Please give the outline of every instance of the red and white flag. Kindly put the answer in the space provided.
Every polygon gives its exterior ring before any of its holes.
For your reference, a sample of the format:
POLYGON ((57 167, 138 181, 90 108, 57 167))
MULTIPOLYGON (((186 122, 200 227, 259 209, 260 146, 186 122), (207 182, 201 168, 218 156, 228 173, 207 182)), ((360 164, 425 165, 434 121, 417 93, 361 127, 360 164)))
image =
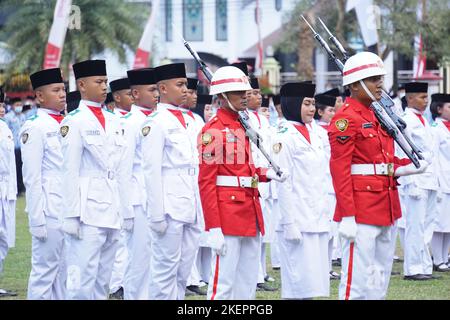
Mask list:
POLYGON ((53 23, 51 27, 45 54, 44 58, 43 69, 55 68, 59 67, 62 52, 66 33, 69 22, 69 19, 71 10, 72 0, 57 0, 54 13, 53 23))
POLYGON ((160 0, 152 0, 152 7, 150 16, 145 27, 144 32, 140 40, 135 56, 133 67, 133 69, 145 68, 150 66, 149 64, 152 44, 154 27, 156 19, 157 14, 159 10, 160 0))
MULTIPOLYGON (((415 53, 413 65, 413 77, 417 79, 422 77, 426 69, 426 57, 425 53, 423 49, 423 42, 422 35, 418 34, 414 40, 414 47, 415 53)), ((424 2, 420 1, 417 7, 417 21, 421 22, 423 19, 424 2)))

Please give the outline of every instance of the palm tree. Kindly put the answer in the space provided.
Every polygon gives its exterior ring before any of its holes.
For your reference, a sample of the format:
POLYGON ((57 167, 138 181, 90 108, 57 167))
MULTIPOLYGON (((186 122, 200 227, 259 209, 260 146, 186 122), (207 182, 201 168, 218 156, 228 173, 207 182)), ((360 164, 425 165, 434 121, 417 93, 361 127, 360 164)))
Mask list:
MULTIPOLYGON (((144 22, 150 7, 122 0, 73 0, 71 4, 79 7, 81 15, 81 29, 68 29, 61 58, 61 67, 66 75, 71 63, 91 58, 94 55, 108 49, 117 54, 121 63, 126 61, 126 49, 135 50, 143 29, 144 22)), ((0 38, 6 39, 6 49, 12 54, 13 59, 6 71, 8 75, 15 73, 36 71, 42 67, 46 45, 53 18, 53 14, 56 0, 23 0, 20 6, 17 1, 3 0, 0 6, 0 10, 13 8, 13 12, 8 18, 4 30, 0 30, 0 38)))

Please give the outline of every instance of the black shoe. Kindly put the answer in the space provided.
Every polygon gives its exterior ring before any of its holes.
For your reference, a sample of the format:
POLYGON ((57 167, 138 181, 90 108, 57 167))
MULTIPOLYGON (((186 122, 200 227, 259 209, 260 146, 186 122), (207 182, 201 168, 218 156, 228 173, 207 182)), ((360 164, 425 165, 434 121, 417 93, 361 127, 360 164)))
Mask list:
POLYGON ((257 286, 257 291, 267 291, 271 292, 279 290, 277 289, 272 287, 267 285, 268 284, 262 283, 258 283, 257 286))
POLYGON ((0 289, 0 297, 16 296, 17 296, 17 293, 12 291, 9 291, 4 289, 0 289))
POLYGON ((450 269, 447 264, 443 263, 442 263, 438 265, 433 265, 433 271, 440 272, 449 272, 450 270, 450 269))
POLYGON ((329 272, 330 276, 330 280, 339 280, 341 278, 339 274, 338 273, 334 271, 331 271, 329 272))
POLYGON ((435 280, 443 278, 441 277, 443 276, 438 276, 430 274, 424 274, 423 276, 427 277, 429 281, 430 280, 435 280))
POLYGON ((279 265, 278 267, 272 267, 273 270, 280 270, 280 269, 279 265))
POLYGON ((208 294, 198 286, 192 285, 191 286, 187 286, 187 290, 188 290, 192 292, 197 295, 207 296, 206 295, 208 294))
POLYGON ((395 271, 391 271, 391 275, 394 275, 392 276, 396 275, 400 275, 402 273, 395 271))
POLYGON ((109 295, 109 299, 122 300, 124 299, 124 292, 123 287, 120 287, 117 291, 109 295))
POLYGON ((417 275, 404 276, 403 280, 423 281, 429 280, 432 278, 425 276, 427 275, 419 274, 415 274, 417 275))

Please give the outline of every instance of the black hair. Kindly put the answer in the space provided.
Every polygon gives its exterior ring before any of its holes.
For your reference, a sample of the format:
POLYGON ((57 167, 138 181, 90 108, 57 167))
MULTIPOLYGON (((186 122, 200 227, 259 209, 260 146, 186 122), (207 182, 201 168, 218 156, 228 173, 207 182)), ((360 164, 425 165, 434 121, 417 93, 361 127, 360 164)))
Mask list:
POLYGON ((445 103, 444 102, 432 101, 430 105, 430 110, 432 117, 433 120, 440 116, 439 111, 438 113, 439 108, 443 108, 445 103))
POLYGON ((320 120, 321 117, 318 112, 319 110, 324 111, 328 107, 334 107, 332 106, 326 105, 319 103, 316 101, 315 107, 316 109, 314 116, 314 119, 319 120, 320 120))
POLYGON ((287 120, 292 121, 301 122, 299 123, 305 124, 304 123, 301 117, 301 107, 303 103, 304 97, 281 96, 281 107, 283 115, 287 120))

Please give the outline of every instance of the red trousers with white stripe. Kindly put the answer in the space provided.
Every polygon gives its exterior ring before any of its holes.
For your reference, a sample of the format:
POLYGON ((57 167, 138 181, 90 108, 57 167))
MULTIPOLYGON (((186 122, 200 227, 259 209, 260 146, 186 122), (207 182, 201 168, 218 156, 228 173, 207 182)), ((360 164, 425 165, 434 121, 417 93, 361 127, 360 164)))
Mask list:
POLYGON ((344 300, 376 300, 385 299, 390 279, 395 248, 396 234, 396 226, 385 227, 362 224, 357 224, 357 235, 354 243, 350 243, 347 239, 341 238, 342 250, 342 271, 341 280, 339 288, 339 299, 344 300))
POLYGON ((256 237, 225 236, 225 240, 227 248, 225 256, 219 256, 213 253, 212 260, 211 277, 209 283, 207 297, 208 300, 249 300, 255 298, 261 250, 260 236, 259 231, 256 237))

